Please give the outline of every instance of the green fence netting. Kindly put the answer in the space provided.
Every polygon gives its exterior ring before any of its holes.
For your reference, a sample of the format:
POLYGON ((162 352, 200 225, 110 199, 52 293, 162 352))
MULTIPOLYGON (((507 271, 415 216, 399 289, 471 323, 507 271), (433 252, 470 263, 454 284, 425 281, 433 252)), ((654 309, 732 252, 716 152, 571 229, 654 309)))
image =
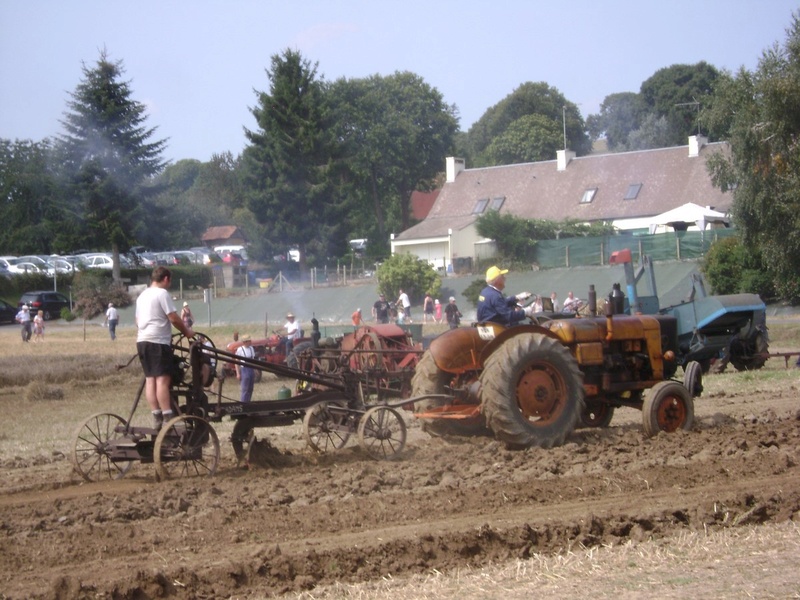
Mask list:
POLYGON ((737 235, 735 229, 717 229, 710 231, 681 231, 658 234, 646 234, 638 235, 624 234, 612 236, 539 241, 536 247, 535 260, 539 267, 544 269, 583 266, 599 266, 607 264, 611 253, 627 248, 631 250, 634 262, 639 262, 641 254, 645 254, 655 261, 695 259, 704 256, 712 244, 720 239, 737 235))

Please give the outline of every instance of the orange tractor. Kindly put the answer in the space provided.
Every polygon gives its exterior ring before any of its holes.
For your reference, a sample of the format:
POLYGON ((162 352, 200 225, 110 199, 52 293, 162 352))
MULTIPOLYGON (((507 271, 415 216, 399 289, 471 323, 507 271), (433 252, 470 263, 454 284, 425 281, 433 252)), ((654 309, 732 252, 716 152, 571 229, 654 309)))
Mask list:
MULTIPOLYGON (((693 397, 702 393, 701 366, 694 360, 685 365, 683 382, 672 380, 677 371, 677 322, 674 316, 614 314, 614 303, 608 302, 605 316, 534 315, 529 323, 508 328, 492 323, 480 323, 473 327, 454 329, 435 338, 417 366, 412 385, 412 397, 429 396, 415 402, 415 415, 431 434, 473 434, 489 430, 510 448, 543 447, 559 446, 577 426, 608 426, 616 407, 627 406, 642 410, 644 429, 648 435, 691 428, 693 421, 693 397)), ((596 304, 590 297, 589 315, 597 315, 596 304)))

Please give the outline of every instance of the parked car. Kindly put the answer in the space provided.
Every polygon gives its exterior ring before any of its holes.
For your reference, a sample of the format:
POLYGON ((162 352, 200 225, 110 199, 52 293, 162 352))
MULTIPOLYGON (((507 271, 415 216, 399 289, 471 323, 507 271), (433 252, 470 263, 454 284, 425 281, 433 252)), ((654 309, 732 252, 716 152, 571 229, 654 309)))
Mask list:
POLYGON ((24 261, 18 261, 8 267, 9 272, 13 274, 46 273, 47 270, 41 269, 37 265, 32 262, 24 261))
POLYGON ((15 256, 0 256, 0 266, 3 266, 8 269, 9 267, 17 261, 17 257, 15 256))
POLYGON ((27 303, 33 316, 39 310, 44 310, 44 320, 49 320, 60 317, 61 309, 66 308, 71 309, 69 298, 60 293, 51 291, 32 291, 22 295, 18 304, 18 309, 27 303))
MULTIPOLYGON (((94 268, 113 269, 113 257, 109 254, 91 254, 89 255, 85 255, 80 257, 83 264, 86 268, 94 268)), ((131 262, 124 256, 120 254, 120 268, 131 268, 131 262)))
POLYGON ((209 264, 223 262, 217 253, 210 249, 205 247, 194 247, 189 249, 195 254, 195 263, 208 265, 209 264))
POLYGON ((0 324, 5 323, 14 323, 17 312, 18 314, 18 309, 14 307, 10 304, 0 299, 0 324))

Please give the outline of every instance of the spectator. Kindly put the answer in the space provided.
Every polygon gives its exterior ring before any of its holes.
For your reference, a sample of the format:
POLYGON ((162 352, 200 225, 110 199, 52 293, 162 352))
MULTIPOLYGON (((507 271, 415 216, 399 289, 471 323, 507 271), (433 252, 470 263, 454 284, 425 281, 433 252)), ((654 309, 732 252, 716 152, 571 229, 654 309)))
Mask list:
POLYGON ((118 312, 113 303, 109 303, 106 313, 106 319, 105 319, 109 332, 110 338, 113 342, 116 338, 116 329, 119 319, 118 312))
POLYGON ((563 309, 563 313, 569 313, 576 312, 577 309, 578 299, 575 298, 573 293, 571 290, 564 302, 563 309))
POLYGON ((411 303, 407 294, 400 288, 398 300, 395 303, 397 307, 402 309, 404 315, 402 320, 403 322, 412 323, 411 313, 410 306, 411 308, 411 303))
POLYGON ((184 301, 181 313, 181 319, 187 328, 192 328, 194 323, 193 315, 188 303, 184 301))
POLYGON ((363 322, 361 308, 357 308, 352 314, 351 317, 353 325, 357 327, 361 325, 363 322))
POLYGON ((479 322, 494 322, 507 327, 514 325, 526 317, 530 317, 533 313, 533 306, 523 309, 516 304, 526 300, 532 295, 528 292, 523 292, 511 297, 506 297, 503 292, 506 282, 505 275, 509 270, 501 270, 496 266, 492 266, 487 270, 485 279, 487 283, 479 295, 478 302, 477 318, 479 322))
POLYGON ((174 414, 171 402, 171 376, 174 364, 172 344, 172 325, 188 338, 193 338, 195 334, 192 329, 187 327, 178 315, 169 291, 171 283, 171 272, 167 267, 159 266, 151 273, 151 285, 140 294, 136 302, 135 320, 137 328, 137 351, 145 376, 145 396, 152 413, 155 429, 160 429, 163 422, 170 420, 174 414))
POLYGON ((287 321, 283 327, 287 331, 285 344, 286 346, 285 355, 288 357, 292 352, 295 340, 300 338, 300 328, 299 324, 295 319, 295 315, 290 312, 287 315, 287 321))
POLYGON ((45 327, 44 322, 44 310, 39 310, 36 315, 33 319, 33 331, 34 335, 33 339, 34 343, 38 341, 44 341, 44 331, 45 327))
MULTIPOLYGON (((255 380, 255 370, 252 366, 245 364, 241 364, 235 363, 236 376, 240 383, 240 403, 248 403, 251 401, 255 380)), ((250 335, 244 334, 241 338, 242 345, 237 348, 235 354, 240 357, 247 359, 255 359, 255 353, 250 335)))
POLYGON ((448 304, 445 308, 445 313, 450 329, 454 329, 459 327, 460 321, 462 315, 459 310, 457 306, 455 297, 450 297, 448 304))
POLYGON ((423 323, 427 323, 430 317, 431 322, 435 322, 434 311, 434 301, 430 295, 431 294, 426 294, 423 303, 423 323))
POLYGON ((532 307, 533 313, 539 313, 543 311, 542 300, 540 296, 534 295, 534 301, 531 305, 532 307))
POLYGON ((389 323, 389 318, 390 304, 387 302, 384 294, 380 294, 378 300, 373 304, 372 313, 373 318, 377 323, 384 324, 389 323))
POLYGON ((32 323, 29 310, 30 310, 27 304, 23 304, 23 305, 15 317, 16 321, 22 325, 21 333, 22 341, 26 342, 30 341, 32 333, 32 323))
POLYGON ((556 292, 552 292, 550 296, 552 303, 552 311, 555 312, 559 312, 560 310, 560 305, 558 301, 556 292))

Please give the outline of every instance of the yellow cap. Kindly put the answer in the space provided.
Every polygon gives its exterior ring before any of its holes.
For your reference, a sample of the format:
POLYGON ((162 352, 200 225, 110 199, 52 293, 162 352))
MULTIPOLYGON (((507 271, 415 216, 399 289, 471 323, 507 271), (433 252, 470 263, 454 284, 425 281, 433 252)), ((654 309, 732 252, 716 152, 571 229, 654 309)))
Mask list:
POLYGON ((501 269, 496 266, 491 266, 486 272, 486 282, 490 283, 496 279, 501 275, 508 273, 508 269, 501 269))

